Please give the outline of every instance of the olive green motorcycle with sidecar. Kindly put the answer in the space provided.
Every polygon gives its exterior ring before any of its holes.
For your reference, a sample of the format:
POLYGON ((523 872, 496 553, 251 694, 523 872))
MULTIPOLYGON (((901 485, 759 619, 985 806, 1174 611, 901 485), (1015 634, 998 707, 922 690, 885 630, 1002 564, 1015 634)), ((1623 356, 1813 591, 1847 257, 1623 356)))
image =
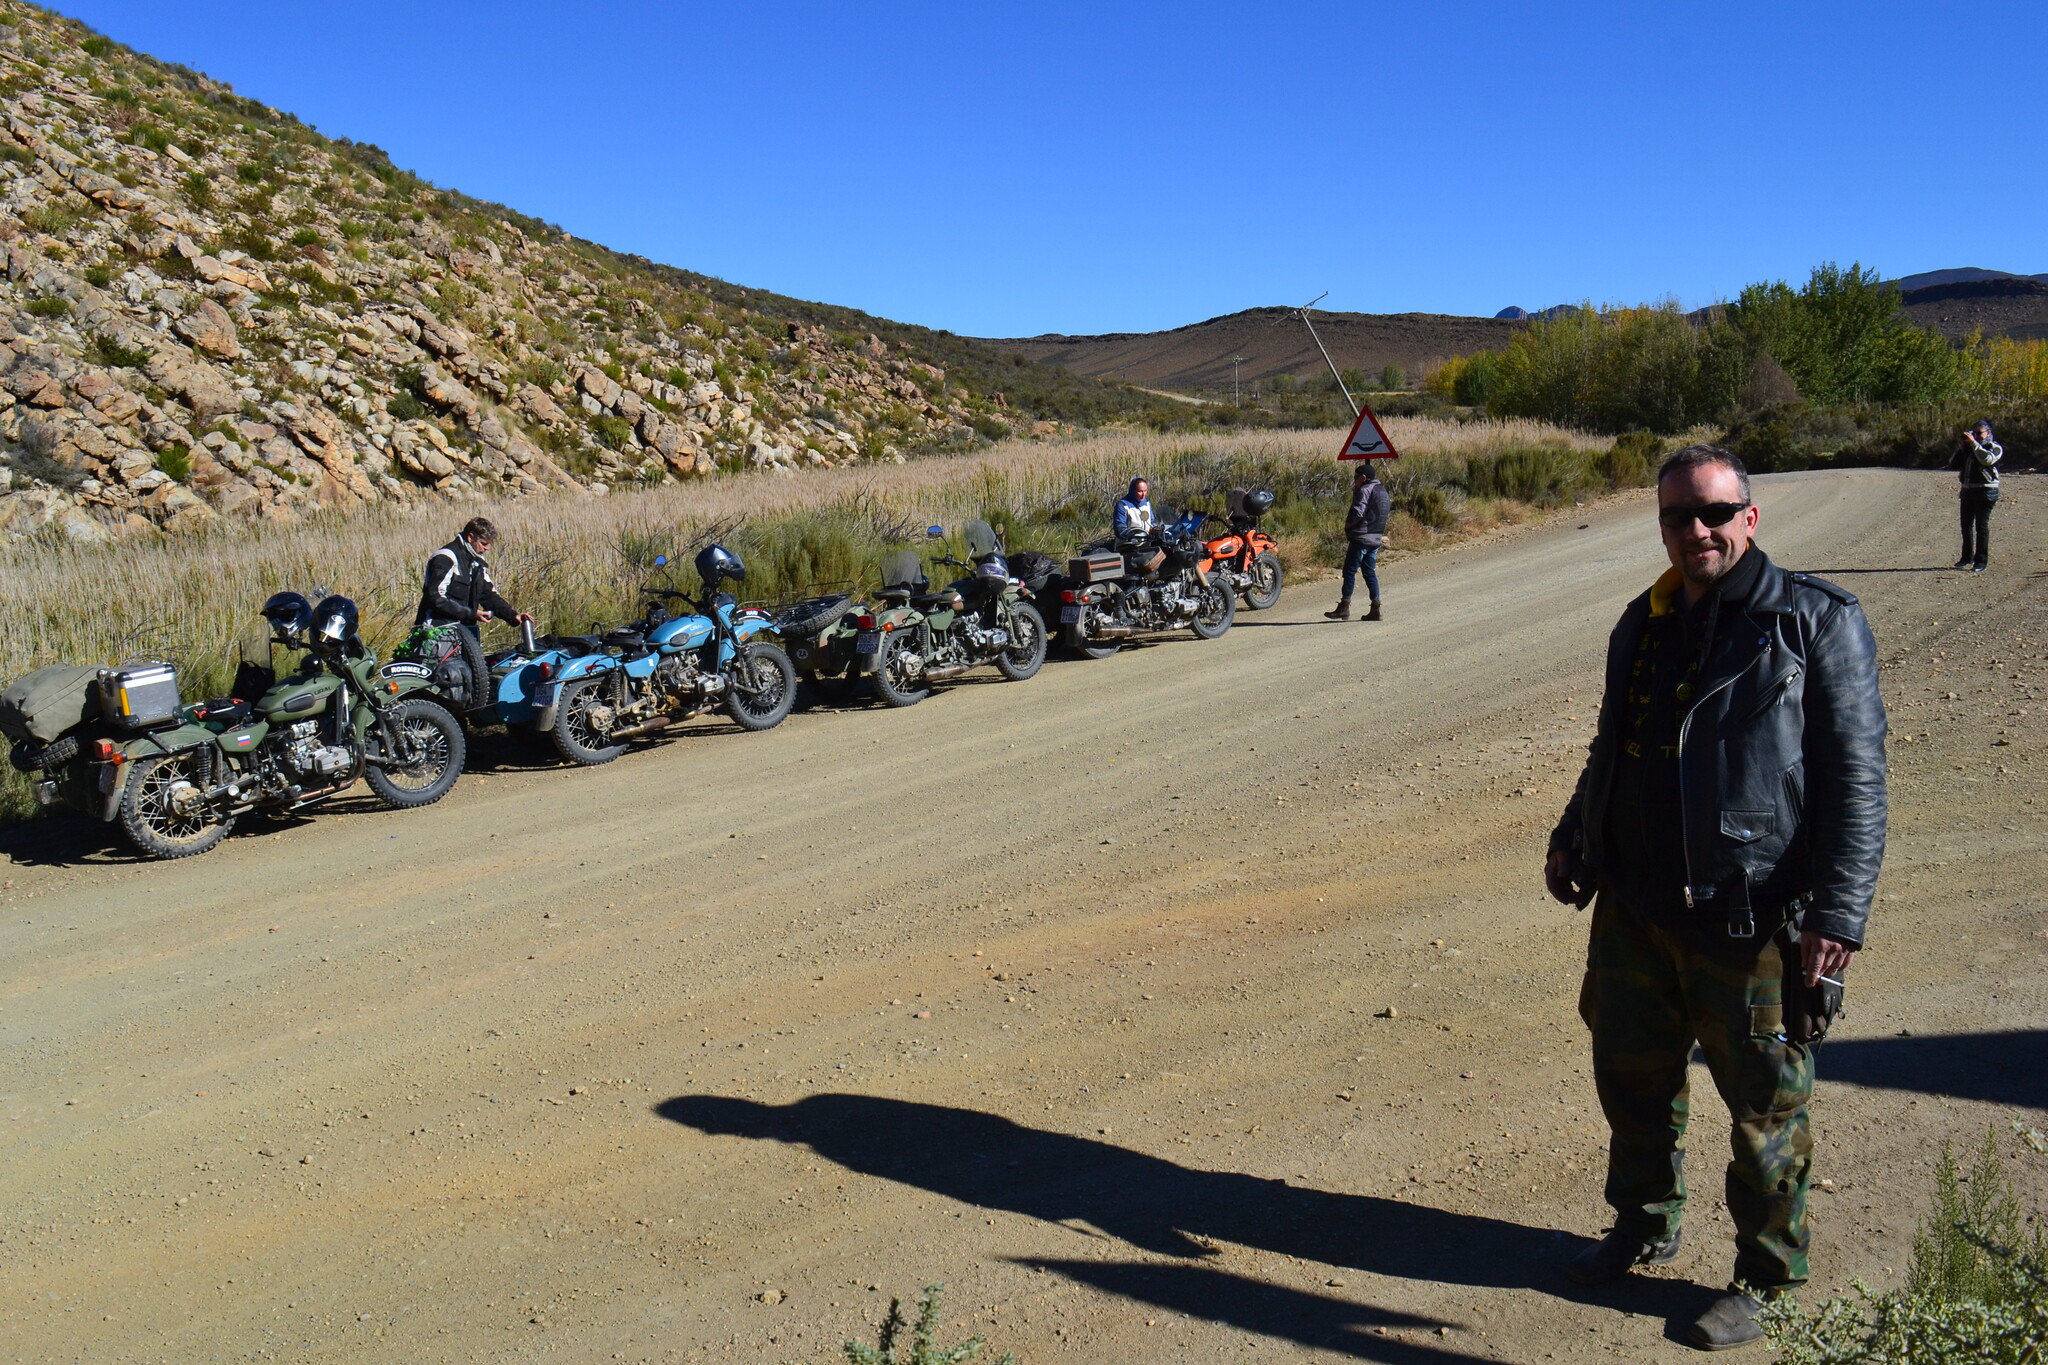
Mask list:
POLYGON ((181 702, 175 666, 156 662, 106 669, 54 667, 32 673, 0 693, 0 729, 14 740, 9 761, 32 778, 39 803, 66 806, 119 824, 129 843, 146 856, 167 860, 202 853, 220 843, 244 813, 287 813, 341 793, 361 778, 388 805, 405 808, 432 804, 454 787, 467 755, 462 725, 447 709, 417 692, 432 686, 431 670, 409 662, 380 666, 357 637, 357 609, 347 598, 329 597, 314 608, 298 593, 279 593, 264 607, 272 644, 305 651, 298 667, 280 681, 268 668, 245 663, 234 690, 247 695, 188 705, 181 702))
MULTIPOLYGON (((911 706, 929 695, 933 683, 955 678, 978 666, 993 665, 1004 678, 1017 682, 1035 676, 1045 660, 1047 631, 1038 609, 1027 600, 1023 584, 1010 574, 1000 539, 986 521, 968 521, 962 532, 971 563, 945 554, 936 561, 967 572, 937 592, 930 591, 923 559, 914 549, 897 550, 884 560, 878 606, 872 613, 848 618, 855 631, 873 630, 876 645, 869 674, 875 699, 893 707, 911 706)), ((934 526, 928 534, 943 537, 943 528, 934 526)))

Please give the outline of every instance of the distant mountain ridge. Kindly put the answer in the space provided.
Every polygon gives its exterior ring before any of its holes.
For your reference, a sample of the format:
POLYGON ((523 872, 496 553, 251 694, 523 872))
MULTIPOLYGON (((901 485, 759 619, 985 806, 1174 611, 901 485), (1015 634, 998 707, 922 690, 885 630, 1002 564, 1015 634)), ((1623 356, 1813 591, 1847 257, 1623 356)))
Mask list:
POLYGON ((1903 293, 1953 284, 2003 280, 2025 280, 2048 283, 2048 272, 2031 275, 1974 267, 1961 267, 1930 271, 1902 277, 1891 282, 1903 293))

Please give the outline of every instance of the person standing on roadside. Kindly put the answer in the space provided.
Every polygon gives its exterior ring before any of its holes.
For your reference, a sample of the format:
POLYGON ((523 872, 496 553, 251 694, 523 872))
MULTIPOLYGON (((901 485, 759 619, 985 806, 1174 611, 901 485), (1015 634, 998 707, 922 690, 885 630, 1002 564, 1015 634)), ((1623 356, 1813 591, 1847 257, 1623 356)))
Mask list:
POLYGON ((1591 1029, 1595 1087, 1610 1130, 1605 1196, 1616 1217, 1611 1231, 1564 1267, 1572 1281, 1597 1285, 1676 1256, 1687 1193, 1682 1170, 1690 1056, 1696 1042, 1734 1122, 1724 1193, 1737 1244, 1733 1285, 1689 1329, 1693 1345, 1714 1350, 1760 1340, 1759 1307, 1808 1279, 1806 1207, 1813 1151, 1806 1110, 1813 1086, 1813 1052, 1840 1002, 1840 981, 1865 935, 1884 846, 1887 809, 1884 706, 1878 691, 1875 641, 1856 598, 1833 584, 1775 566, 1752 541, 1759 519, 1743 464, 1727 450, 1695 445, 1672 454, 1658 471, 1658 520, 1672 568, 1626 608, 1609 641, 1604 695, 1588 761, 1550 842, 1544 880, 1556 900, 1594 909, 1579 1013, 1591 1029))
POLYGON ((1981 420, 1964 432, 1964 442, 1950 463, 1960 474, 1960 510, 1962 554, 1954 567, 1981 573, 1988 565, 1989 519, 1999 497, 2000 483, 1998 467, 2003 451, 1988 420, 1981 420))
POLYGON ((1362 572, 1369 595, 1369 611, 1358 619, 1373 622, 1382 621, 1380 587, 1375 564, 1384 541, 1391 510, 1391 495, 1378 479, 1373 461, 1362 461, 1356 471, 1345 526, 1347 545, 1340 601, 1334 609, 1324 614, 1327 619, 1342 621, 1351 619, 1351 605, 1358 576, 1362 572))
POLYGON ((533 619, 515 608, 497 592, 486 557, 499 537, 493 523, 480 515, 469 520, 455 539, 431 554, 425 569, 422 595, 416 617, 416 626, 456 625, 472 678, 471 705, 479 701, 489 676, 479 634, 481 624, 500 616, 522 625, 533 619))

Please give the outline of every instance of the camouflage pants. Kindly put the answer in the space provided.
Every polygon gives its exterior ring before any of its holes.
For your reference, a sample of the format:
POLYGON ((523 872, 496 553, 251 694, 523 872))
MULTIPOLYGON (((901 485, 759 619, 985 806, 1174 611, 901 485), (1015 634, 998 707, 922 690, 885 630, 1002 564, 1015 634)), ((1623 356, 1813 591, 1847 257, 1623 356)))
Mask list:
POLYGON ((1753 962, 1715 958, 1694 949, 1627 908, 1603 889, 1595 908, 1581 1012, 1592 1031, 1595 1085, 1611 1134, 1605 1195, 1622 1231, 1658 1240, 1678 1230, 1686 1197, 1682 1162, 1689 1109, 1688 1060, 1695 1042, 1734 1121, 1724 1190, 1738 1245, 1734 1278, 1760 1288, 1797 1285, 1808 1278, 1806 1212, 1812 1146, 1807 1110, 1814 1078, 1811 1053, 1783 1038, 1782 940, 1771 942, 1753 962))

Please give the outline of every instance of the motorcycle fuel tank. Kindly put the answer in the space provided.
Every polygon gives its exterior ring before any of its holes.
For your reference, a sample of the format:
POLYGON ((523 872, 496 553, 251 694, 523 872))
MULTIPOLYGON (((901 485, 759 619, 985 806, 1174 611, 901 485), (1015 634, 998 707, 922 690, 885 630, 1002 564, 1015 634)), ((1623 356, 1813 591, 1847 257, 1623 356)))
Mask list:
POLYGON ((672 619, 654 628, 648 635, 649 642, 664 649, 677 650, 697 647, 705 643, 712 635, 712 623, 707 617, 693 614, 672 619))
POLYGON ((305 719, 321 711, 328 697, 341 686, 341 679, 331 675, 322 675, 313 678, 292 680, 273 688, 260 699, 258 707, 266 719, 275 722, 305 719))

